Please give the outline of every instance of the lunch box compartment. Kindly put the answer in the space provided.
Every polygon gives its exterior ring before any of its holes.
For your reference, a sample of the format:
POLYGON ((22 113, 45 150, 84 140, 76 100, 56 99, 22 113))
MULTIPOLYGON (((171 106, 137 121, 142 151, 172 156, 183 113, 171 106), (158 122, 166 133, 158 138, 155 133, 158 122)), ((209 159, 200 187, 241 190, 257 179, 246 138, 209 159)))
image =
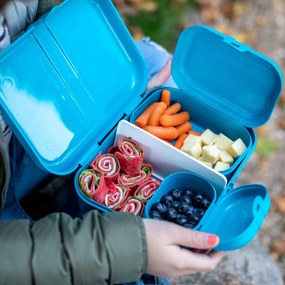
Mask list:
POLYGON ((142 217, 149 218, 150 209, 154 203, 159 202, 163 196, 169 194, 170 191, 174 189, 185 190, 189 189, 195 194, 200 193, 209 200, 211 204, 207 209, 205 213, 200 221, 193 229, 199 229, 200 225, 214 206, 217 198, 216 191, 212 184, 202 177, 192 172, 176 172, 166 177, 162 182, 159 188, 147 203, 142 217))
MULTIPOLYGON (((189 94, 186 93, 182 90, 171 88, 164 88, 162 89, 158 89, 152 93, 142 104, 137 107, 131 115, 130 120, 133 124, 145 109, 155 102, 159 102, 160 100, 162 90, 167 89, 171 91, 171 104, 178 102, 182 105, 181 111, 187 111, 190 115, 190 122, 192 125, 192 129, 199 132, 203 132, 206 128, 217 134, 222 133, 234 141, 239 138, 243 140, 247 148, 245 152, 241 156, 234 160, 234 162, 229 169, 221 172, 228 178, 250 151, 253 144, 251 137, 247 129, 231 119, 232 118, 227 117, 189 94)), ((189 155, 192 160, 197 161, 197 160, 189 155)), ((175 148, 178 153, 182 151, 175 148)))

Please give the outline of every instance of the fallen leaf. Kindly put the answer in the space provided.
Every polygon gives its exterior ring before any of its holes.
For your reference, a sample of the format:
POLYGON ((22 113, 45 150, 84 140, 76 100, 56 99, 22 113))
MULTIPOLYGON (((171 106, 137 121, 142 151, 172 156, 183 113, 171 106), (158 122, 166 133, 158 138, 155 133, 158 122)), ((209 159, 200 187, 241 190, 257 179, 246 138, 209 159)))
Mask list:
POLYGON ((283 214, 285 214, 285 197, 283 196, 278 196, 276 197, 272 197, 272 204, 276 207, 277 211, 283 214))
POLYGON ((278 125, 281 129, 285 130, 285 117, 282 118, 278 120, 278 125))
POLYGON ((255 129, 256 132, 259 137, 266 137, 268 134, 268 129, 267 125, 264 125, 255 129))
POLYGON ((273 251, 275 251, 280 257, 281 255, 284 256, 285 254, 285 239, 278 239, 273 241, 271 247, 273 251))
POLYGON ((262 15, 258 15, 255 20, 256 25, 260 27, 263 27, 267 25, 268 21, 267 17, 262 15))

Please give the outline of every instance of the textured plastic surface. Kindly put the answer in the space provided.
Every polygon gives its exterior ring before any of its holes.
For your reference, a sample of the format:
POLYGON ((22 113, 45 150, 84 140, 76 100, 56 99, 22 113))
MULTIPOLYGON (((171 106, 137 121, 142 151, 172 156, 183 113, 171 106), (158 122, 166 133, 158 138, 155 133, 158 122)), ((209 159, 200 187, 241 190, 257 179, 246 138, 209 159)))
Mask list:
POLYGON ((147 82, 147 75, 145 63, 132 38, 113 5, 111 1, 81 0, 67 0, 44 18, 37 22, 21 37, 5 51, 0 56, 0 102, 6 119, 29 153, 43 168, 50 172, 58 174, 67 174, 76 169, 96 147, 121 118, 129 114, 139 103, 147 82))
POLYGON ((200 230, 217 234, 220 238, 220 244, 214 249, 224 251, 237 249, 244 246, 252 240, 260 228, 262 223, 270 208, 270 198, 267 189, 262 185, 254 184, 240 187, 223 195, 218 201, 215 206, 210 212, 204 222, 200 230))
POLYGON ((281 93, 283 78, 280 70, 274 62, 245 45, 239 43, 232 38, 224 35, 208 27, 200 26, 194 26, 184 30, 180 36, 174 54, 172 65, 172 74, 177 85, 183 90, 236 121, 245 126, 250 127, 257 127, 263 125, 269 118, 281 93))

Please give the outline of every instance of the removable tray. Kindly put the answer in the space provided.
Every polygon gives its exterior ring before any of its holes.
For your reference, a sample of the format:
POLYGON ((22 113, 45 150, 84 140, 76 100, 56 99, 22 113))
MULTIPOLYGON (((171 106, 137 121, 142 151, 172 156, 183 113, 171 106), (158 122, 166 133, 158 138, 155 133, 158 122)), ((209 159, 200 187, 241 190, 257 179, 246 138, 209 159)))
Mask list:
POLYGON ((83 202, 104 212, 115 211, 87 197, 82 191, 79 186, 78 180, 81 172, 89 168, 89 165, 99 153, 105 153, 112 146, 117 144, 118 140, 123 137, 129 137, 138 142, 144 150, 144 161, 151 164, 153 168, 153 176, 163 182, 145 206, 143 217, 149 218, 148 214, 153 203, 160 201, 161 197, 174 188, 184 189, 188 188, 204 194, 211 202, 211 203, 205 214, 194 229, 218 234, 221 241, 216 250, 233 250, 242 247, 251 241, 258 231, 269 209, 270 201, 267 189, 261 185, 249 185, 240 187, 236 189, 230 189, 226 184, 225 176, 209 168, 201 167, 191 160, 189 156, 181 152, 176 151, 173 147, 127 121, 123 120, 119 122, 114 139, 106 141, 98 151, 91 157, 89 162, 77 171, 74 182, 77 194, 83 202))

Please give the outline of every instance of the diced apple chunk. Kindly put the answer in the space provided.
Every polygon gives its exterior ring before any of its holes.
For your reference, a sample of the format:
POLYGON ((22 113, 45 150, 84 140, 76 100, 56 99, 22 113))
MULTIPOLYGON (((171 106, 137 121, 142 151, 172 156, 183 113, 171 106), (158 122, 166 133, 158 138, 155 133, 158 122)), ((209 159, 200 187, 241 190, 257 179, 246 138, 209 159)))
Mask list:
POLYGON ((186 153, 195 158, 197 158, 201 155, 202 151, 202 148, 199 142, 191 141, 187 141, 189 142, 184 143, 182 147, 181 146, 181 151, 185 152, 186 153))
POLYGON ((198 142, 201 146, 202 144, 202 140, 201 136, 198 136, 193 134, 189 134, 184 141, 184 143, 191 141, 198 142))
POLYGON ((222 162, 227 163, 231 165, 232 165, 234 160, 232 156, 227 152, 226 151, 222 151, 218 160, 222 162))
POLYGON ((229 154, 233 156, 233 158, 236 158, 242 155, 247 148, 243 141, 239 138, 233 142, 226 150, 229 154))
POLYGON ((227 149, 233 142, 231 139, 224 135, 225 134, 220 133, 215 143, 215 145, 216 145, 218 149, 222 150, 222 151, 227 149))
POLYGON ((223 162, 218 161, 216 164, 215 163, 214 169, 218 171, 222 171, 228 169, 230 166, 230 164, 223 162))
POLYGON ((218 135, 213 132, 209 129, 206 129, 201 135, 200 137, 202 138, 202 145, 204 146, 211 145, 215 143, 218 137, 218 135))
POLYGON ((221 153, 221 151, 214 145, 210 145, 208 146, 204 146, 202 149, 202 160, 209 162, 213 164, 217 161, 221 153))

